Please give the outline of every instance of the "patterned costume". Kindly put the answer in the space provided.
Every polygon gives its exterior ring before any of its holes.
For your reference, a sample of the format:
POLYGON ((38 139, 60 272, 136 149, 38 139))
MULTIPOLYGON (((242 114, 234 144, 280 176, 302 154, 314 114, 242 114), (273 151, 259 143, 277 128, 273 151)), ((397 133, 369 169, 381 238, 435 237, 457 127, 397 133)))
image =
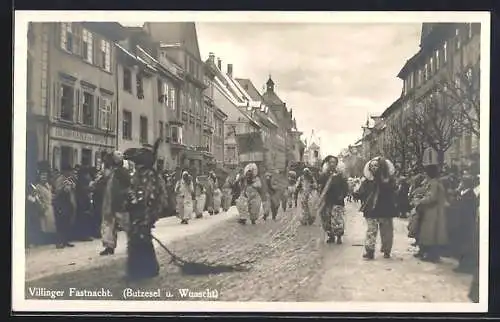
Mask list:
POLYGON ((344 235, 345 227, 345 218, 344 199, 348 192, 348 188, 347 181, 342 173, 338 172, 336 168, 331 168, 327 165, 332 159, 337 160, 334 156, 327 156, 323 162, 322 169, 318 182, 322 196, 324 197, 320 197, 318 208, 319 208, 323 228, 328 236, 328 242, 334 242, 336 237, 338 244, 342 243, 342 236, 344 235))
POLYGON ((127 276, 131 279, 150 278, 158 275, 159 271, 159 266, 152 241, 151 230, 162 211, 162 202, 161 197, 165 192, 162 185, 159 181, 159 177, 153 167, 155 161, 157 144, 155 144, 156 148, 152 151, 146 148, 132 151, 128 157, 136 166, 136 170, 131 179, 128 210, 130 215, 130 227, 128 231, 127 264, 127 276))
POLYGON ((300 177, 298 182, 297 189, 300 195, 302 211, 301 222, 304 225, 312 225, 315 220, 315 215, 316 209, 315 209, 317 198, 317 183, 309 169, 305 168, 304 171, 304 175, 300 177))

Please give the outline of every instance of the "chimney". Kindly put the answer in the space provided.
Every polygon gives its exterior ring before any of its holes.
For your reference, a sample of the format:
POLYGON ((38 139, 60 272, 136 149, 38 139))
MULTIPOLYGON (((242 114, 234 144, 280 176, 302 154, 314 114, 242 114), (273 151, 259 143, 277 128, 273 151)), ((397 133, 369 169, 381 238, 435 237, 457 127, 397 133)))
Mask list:
POLYGON ((222 65, 221 59, 219 58, 218 57, 217 64, 218 69, 222 71, 221 65, 222 65))
POLYGON ((209 55, 209 62, 211 63, 215 63, 215 56, 213 52, 210 52, 209 55))
POLYGON ((227 67, 227 76, 230 78, 234 77, 233 76, 233 64, 228 64, 227 67))

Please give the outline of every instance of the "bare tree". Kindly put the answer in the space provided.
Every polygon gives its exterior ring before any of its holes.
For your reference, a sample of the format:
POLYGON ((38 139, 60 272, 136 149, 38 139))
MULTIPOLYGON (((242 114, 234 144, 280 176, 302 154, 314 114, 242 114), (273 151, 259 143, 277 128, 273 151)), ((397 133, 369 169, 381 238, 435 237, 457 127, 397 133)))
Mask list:
POLYGON ((420 142, 415 142, 417 148, 421 148, 423 142, 436 151, 439 165, 444 164, 444 154, 453 144, 455 140, 463 132, 462 124, 454 111, 451 107, 450 103, 446 96, 439 90, 424 98, 422 101, 413 106, 411 118, 412 127, 415 129, 415 139, 424 139, 420 142))
POLYGON ((404 174, 406 173, 410 159, 411 146, 409 141, 411 128, 409 122, 398 115, 398 118, 394 121, 389 123, 386 129, 386 138, 384 142, 384 155, 392 161, 396 167, 399 173, 404 174))
POLYGON ((466 131, 473 134, 479 138, 480 134, 480 74, 479 63, 475 66, 467 69, 463 72, 457 73, 454 78, 450 77, 445 78, 439 82, 439 88, 448 102, 451 110, 454 114, 457 123, 466 131))

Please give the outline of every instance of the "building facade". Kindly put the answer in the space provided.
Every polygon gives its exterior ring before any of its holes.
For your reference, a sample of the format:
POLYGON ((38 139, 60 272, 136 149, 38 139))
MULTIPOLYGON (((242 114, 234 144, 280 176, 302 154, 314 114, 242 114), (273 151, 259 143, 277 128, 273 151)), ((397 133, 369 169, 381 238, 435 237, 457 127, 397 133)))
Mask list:
POLYGON ((289 152, 293 143, 291 139, 291 134, 293 126, 291 111, 289 112, 284 102, 280 98, 275 91, 275 83, 270 76, 266 84, 266 91, 262 96, 266 105, 271 111, 278 126, 277 132, 273 134, 275 138, 273 149, 276 152, 275 157, 275 167, 285 174, 290 157, 289 152))
POLYGON ((74 166, 78 164, 92 166, 99 166, 102 159, 102 153, 116 149, 118 143, 117 128, 117 95, 116 74, 117 70, 115 42, 123 37, 123 27, 116 23, 76 22, 62 22, 60 23, 31 23, 29 28, 28 65, 28 138, 30 145, 35 144, 35 154, 28 157, 49 161, 52 167, 59 169, 64 166, 74 166))
POLYGON ((160 49, 160 56, 164 56, 182 68, 184 81, 183 86, 179 91, 180 112, 182 123, 182 144, 172 146, 177 149, 178 161, 181 167, 190 169, 193 174, 201 174, 206 172, 208 163, 212 160, 213 156, 206 148, 203 143, 204 123, 204 103, 203 92, 206 88, 204 63, 201 59, 198 44, 196 29, 194 22, 148 23, 144 24, 143 28, 149 34, 153 41, 159 43, 160 49))
MULTIPOLYGON (((403 80, 403 96, 402 101, 403 113, 407 113, 414 105, 423 104, 431 97, 439 97, 439 104, 443 104, 445 108, 451 109, 458 102, 448 99, 448 91, 456 91, 472 90, 467 95, 478 97, 479 93, 480 24, 470 23, 423 23, 422 28, 420 50, 406 62, 398 76, 403 80), (473 86, 466 90, 460 75, 469 75, 473 86)), ((479 153, 479 137, 469 131, 465 131, 453 138, 453 145, 444 151, 443 160, 447 164, 460 166, 464 165, 471 156, 479 153)))

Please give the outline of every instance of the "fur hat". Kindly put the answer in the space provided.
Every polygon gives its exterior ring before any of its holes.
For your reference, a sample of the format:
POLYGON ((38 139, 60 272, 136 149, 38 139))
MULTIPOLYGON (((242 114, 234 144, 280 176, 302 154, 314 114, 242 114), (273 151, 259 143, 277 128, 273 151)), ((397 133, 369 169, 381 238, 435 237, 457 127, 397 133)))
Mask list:
POLYGON ((251 171, 254 177, 258 175, 258 168, 256 164, 254 163, 250 163, 246 165, 244 169, 244 174, 249 173, 247 172, 251 171))
POLYGON ((372 170, 375 164, 379 162, 385 162, 386 166, 387 166, 388 174, 389 176, 393 176, 395 172, 395 168, 392 162, 389 160, 385 158, 381 157, 375 157, 366 163, 363 169, 363 174, 366 179, 370 180, 370 181, 374 179, 373 170, 372 170))

